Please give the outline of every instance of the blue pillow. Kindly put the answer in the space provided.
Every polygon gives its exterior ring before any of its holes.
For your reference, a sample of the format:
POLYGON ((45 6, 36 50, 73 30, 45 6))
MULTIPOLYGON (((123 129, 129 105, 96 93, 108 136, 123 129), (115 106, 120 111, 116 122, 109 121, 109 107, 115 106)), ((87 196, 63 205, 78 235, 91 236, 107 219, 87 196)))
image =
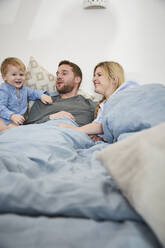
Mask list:
POLYGON ((138 87, 129 88, 116 94, 112 95, 107 101, 104 107, 103 116, 103 127, 105 138, 108 142, 108 143, 112 143, 118 140, 118 137, 122 134, 127 133, 131 133, 152 127, 165 121, 165 86, 160 84, 145 84, 147 85, 142 85, 138 87))

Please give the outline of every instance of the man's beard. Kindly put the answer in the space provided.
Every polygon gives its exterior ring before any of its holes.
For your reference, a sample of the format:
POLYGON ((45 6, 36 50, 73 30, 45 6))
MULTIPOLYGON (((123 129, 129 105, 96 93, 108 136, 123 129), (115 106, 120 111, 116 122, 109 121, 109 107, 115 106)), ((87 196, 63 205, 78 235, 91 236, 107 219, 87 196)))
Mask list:
POLYGON ((65 85, 59 89, 58 88, 57 86, 57 90, 59 94, 64 94, 68 93, 72 91, 74 87, 73 85, 65 85))

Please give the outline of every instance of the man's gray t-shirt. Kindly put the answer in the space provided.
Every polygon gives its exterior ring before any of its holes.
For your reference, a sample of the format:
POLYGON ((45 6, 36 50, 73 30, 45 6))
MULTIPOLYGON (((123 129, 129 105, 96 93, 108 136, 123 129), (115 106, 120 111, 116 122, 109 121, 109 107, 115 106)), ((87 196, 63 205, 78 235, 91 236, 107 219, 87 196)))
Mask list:
POLYGON ((94 117, 94 111, 96 106, 96 102, 93 102, 92 100, 84 98, 83 96, 79 95, 69 98, 64 99, 62 98, 58 95, 58 96, 52 96, 53 104, 44 104, 39 100, 36 101, 33 105, 30 112, 27 120, 25 124, 41 123, 45 122, 49 120, 49 115, 52 114, 62 111, 65 111, 71 113, 75 118, 76 123, 80 126, 87 124, 93 121, 94 117))

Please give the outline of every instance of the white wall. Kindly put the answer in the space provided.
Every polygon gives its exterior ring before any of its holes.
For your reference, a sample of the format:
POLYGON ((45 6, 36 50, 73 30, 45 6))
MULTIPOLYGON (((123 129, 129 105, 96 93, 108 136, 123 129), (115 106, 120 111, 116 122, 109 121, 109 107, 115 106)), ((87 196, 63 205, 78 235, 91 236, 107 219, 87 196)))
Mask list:
POLYGON ((0 63, 5 58, 9 56, 15 56, 21 58, 27 66, 30 56, 35 57, 38 62, 50 72, 55 73, 59 61, 65 59, 70 60, 80 65, 84 74, 83 87, 92 92, 92 75, 94 66, 99 62, 106 60, 114 60, 122 64, 126 73, 126 79, 135 80, 142 84, 145 83, 164 83, 165 73, 164 74, 165 58, 165 0, 109 0, 108 8, 92 10, 83 9, 83 0, 0 0, 0 63))

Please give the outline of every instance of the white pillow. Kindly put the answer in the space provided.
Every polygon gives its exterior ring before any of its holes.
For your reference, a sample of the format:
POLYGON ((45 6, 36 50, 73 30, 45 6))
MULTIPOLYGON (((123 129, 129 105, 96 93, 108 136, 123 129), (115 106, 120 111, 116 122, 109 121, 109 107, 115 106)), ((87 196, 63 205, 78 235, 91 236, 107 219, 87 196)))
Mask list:
POLYGON ((97 157, 103 164, 117 182, 123 193, 141 216, 143 217, 153 230, 161 242, 165 247, 165 122, 159 125, 139 132, 127 138, 126 139, 110 145, 98 153, 97 157))
MULTIPOLYGON (((26 80, 25 84, 29 87, 35 89, 51 92, 56 92, 56 76, 50 73, 37 62, 35 58, 31 56, 29 62, 27 69, 26 78, 26 80)), ((95 100, 95 96, 93 96, 82 89, 80 88, 78 92, 79 95, 83 95, 84 97, 88 99, 95 100)), ((33 101, 29 101, 28 112, 28 114, 34 102, 33 101)))

